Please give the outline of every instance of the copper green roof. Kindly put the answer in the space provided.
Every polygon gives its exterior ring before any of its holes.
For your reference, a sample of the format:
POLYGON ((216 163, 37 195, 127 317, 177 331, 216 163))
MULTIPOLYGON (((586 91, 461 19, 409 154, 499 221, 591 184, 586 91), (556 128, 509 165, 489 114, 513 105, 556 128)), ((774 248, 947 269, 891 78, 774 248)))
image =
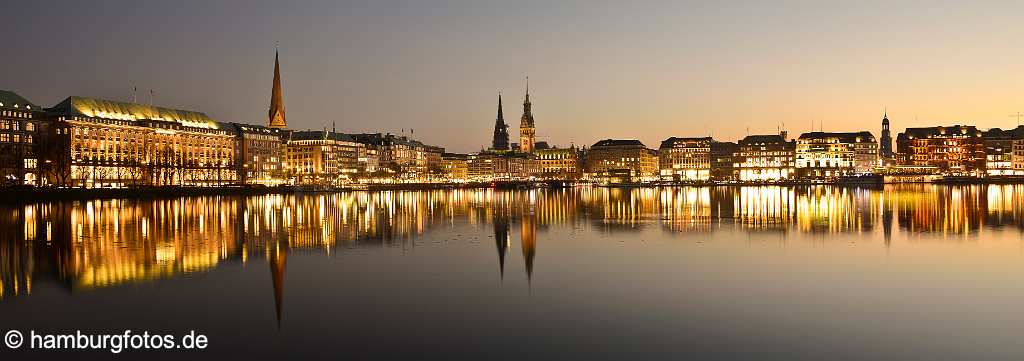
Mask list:
POLYGON ((36 105, 12 91, 0 90, 0 108, 13 108, 29 110, 36 109, 40 109, 36 105))
POLYGON ((125 120, 154 120, 176 122, 184 126, 213 129, 219 128, 218 122, 208 117, 205 113, 193 111, 173 109, 134 103, 130 103, 99 99, 75 96, 71 96, 55 106, 50 110, 67 115, 75 115, 99 118, 125 120))

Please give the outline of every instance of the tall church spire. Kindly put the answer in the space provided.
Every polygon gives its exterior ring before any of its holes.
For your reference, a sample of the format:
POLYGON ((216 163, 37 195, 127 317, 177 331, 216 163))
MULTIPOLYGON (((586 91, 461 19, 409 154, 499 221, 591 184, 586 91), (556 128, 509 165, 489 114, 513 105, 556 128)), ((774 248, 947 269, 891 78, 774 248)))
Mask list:
POLYGON ((502 104, 501 92, 499 90, 498 95, 498 100, 497 115, 497 119, 503 121, 503 117, 502 104))
POLYGON ((536 129, 535 128, 534 118, 532 114, 532 105, 529 98, 529 79, 527 76, 526 81, 526 92, 523 107, 523 113, 520 124, 520 151, 527 153, 532 153, 534 150, 536 129))
POLYGON ((271 100, 268 115, 268 126, 272 128, 277 128, 281 129, 286 128, 285 108, 282 95, 280 70, 278 50, 275 50, 275 61, 273 83, 271 100))
POLYGON ((503 118, 502 103, 501 94, 499 90, 497 115, 493 132, 492 143, 492 148, 496 150, 507 150, 509 147, 508 127, 503 118))

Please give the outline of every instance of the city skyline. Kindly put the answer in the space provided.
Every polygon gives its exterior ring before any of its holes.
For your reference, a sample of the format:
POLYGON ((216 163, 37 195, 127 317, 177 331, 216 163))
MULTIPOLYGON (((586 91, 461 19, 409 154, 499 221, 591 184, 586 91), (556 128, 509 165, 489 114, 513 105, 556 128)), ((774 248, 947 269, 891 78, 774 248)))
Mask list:
POLYGON ((538 124, 536 140, 558 145, 587 145, 606 138, 639 139, 650 147, 669 136, 713 136, 717 139, 739 139, 748 134, 772 134, 783 124, 794 135, 822 125, 825 131, 869 130, 878 137, 881 114, 886 111, 895 130, 938 124, 971 124, 983 128, 1012 128, 1018 121, 1009 115, 1021 110, 1014 98, 1024 87, 1008 80, 1018 73, 1021 51, 1007 46, 1022 33, 1007 14, 1019 13, 1020 4, 991 2, 982 7, 936 2, 926 7, 912 4, 772 5, 751 3, 708 7, 685 4, 649 4, 562 3, 548 7, 535 3, 504 7, 499 5, 429 6, 418 4, 323 4, 294 9, 263 3, 242 9, 230 3, 147 6, 109 2, 93 5, 65 4, 63 12, 41 11, 26 3, 4 27, 11 55, 5 86, 42 106, 52 106, 70 94, 128 102, 134 88, 139 88, 139 103, 145 103, 152 88, 156 104, 181 109, 196 109, 222 121, 263 125, 267 108, 266 76, 273 44, 278 40, 291 129, 320 129, 336 122, 339 131, 354 133, 416 129, 416 137, 456 152, 472 152, 486 146, 494 125, 494 95, 498 90, 511 99, 522 99, 522 78, 532 77, 531 98, 538 124), (166 15, 190 19, 185 25, 153 20, 166 15))

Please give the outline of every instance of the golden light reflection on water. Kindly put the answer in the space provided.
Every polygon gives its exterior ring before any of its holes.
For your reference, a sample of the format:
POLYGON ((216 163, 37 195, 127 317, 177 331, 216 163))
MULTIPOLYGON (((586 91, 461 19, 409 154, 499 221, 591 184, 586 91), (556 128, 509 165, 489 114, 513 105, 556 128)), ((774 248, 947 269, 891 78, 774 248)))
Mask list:
POLYGON ((392 247, 404 250, 433 228, 450 228, 462 225, 493 230, 500 274, 504 277, 505 260, 517 232, 528 278, 533 274, 533 260, 542 249, 543 235, 550 227, 592 228, 600 232, 630 232, 645 227, 659 227, 670 232, 712 232, 723 230, 818 233, 877 233, 888 245, 894 233, 903 232, 913 241, 976 238, 987 229, 1024 228, 1024 185, 961 186, 903 185, 882 190, 823 186, 793 187, 710 187, 496 191, 491 189, 438 191, 279 195, 244 197, 189 197, 160 200, 104 200, 59 202, 0 207, 0 298, 30 294, 35 279, 51 279, 74 291, 134 282, 142 282, 213 269, 223 262, 261 262, 270 266, 279 303, 288 251, 307 250, 328 254, 363 247, 392 247))

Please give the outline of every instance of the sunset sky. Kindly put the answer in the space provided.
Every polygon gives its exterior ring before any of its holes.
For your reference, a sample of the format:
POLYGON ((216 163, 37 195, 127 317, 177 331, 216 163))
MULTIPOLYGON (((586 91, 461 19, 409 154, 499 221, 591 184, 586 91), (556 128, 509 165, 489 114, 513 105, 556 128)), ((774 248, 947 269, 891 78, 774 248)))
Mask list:
POLYGON ((291 129, 320 129, 336 122, 339 132, 391 131, 414 128, 416 137, 456 152, 476 151, 490 142, 498 90, 504 93, 506 121, 518 128, 525 76, 529 77, 539 140, 559 145, 590 144, 602 138, 635 138, 654 148, 667 136, 711 136, 731 141, 750 133, 774 133, 781 124, 795 135, 822 121, 825 131, 871 130, 877 136, 883 109, 887 109, 895 131, 914 126, 972 124, 983 128, 1016 126, 1012 113, 1024 112, 1024 45, 1024 2, 864 1, 838 2, 709 2, 653 1, 422 1, 344 1, 251 1, 24 1, 1 5, 3 44, 0 89, 13 90, 42 106, 52 106, 70 94, 129 101, 133 85, 139 87, 139 102, 149 102, 148 89, 155 89, 157 105, 202 111, 219 120, 264 124, 269 103, 275 40, 280 42, 284 98, 291 129))

